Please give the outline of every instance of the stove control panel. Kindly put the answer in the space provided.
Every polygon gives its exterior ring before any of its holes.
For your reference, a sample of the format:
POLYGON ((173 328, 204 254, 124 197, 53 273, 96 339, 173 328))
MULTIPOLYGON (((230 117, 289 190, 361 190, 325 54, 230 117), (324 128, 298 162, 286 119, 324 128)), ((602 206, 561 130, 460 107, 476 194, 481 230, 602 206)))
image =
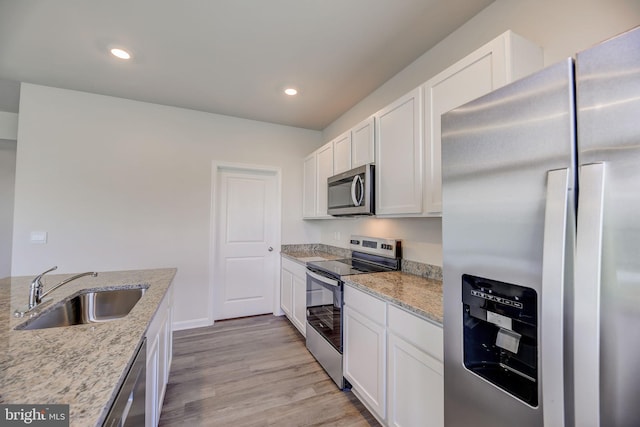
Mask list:
POLYGON ((354 235, 350 237, 350 246, 351 250, 360 252, 373 254, 383 256, 389 258, 401 258, 401 240, 396 239, 368 237, 364 236, 354 235))

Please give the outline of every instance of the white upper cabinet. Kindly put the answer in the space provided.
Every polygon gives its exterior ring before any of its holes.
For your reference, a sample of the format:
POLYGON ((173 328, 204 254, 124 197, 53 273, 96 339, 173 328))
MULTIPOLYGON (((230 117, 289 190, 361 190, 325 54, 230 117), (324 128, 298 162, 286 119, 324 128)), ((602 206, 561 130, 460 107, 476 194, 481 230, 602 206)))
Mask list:
POLYGON ((334 161, 333 141, 324 145, 304 159, 303 170, 303 218, 310 219, 333 218, 327 213, 328 203, 328 192, 327 179, 333 175, 334 161))
POLYGON ((327 214, 328 190, 327 179, 332 176, 362 165, 374 162, 374 117, 369 117, 354 127, 318 149, 304 159, 303 218, 308 219, 317 219, 334 218, 327 214))
POLYGON ((376 140, 375 147, 376 169, 375 177, 376 191, 376 215, 386 215, 403 216, 407 214, 418 215, 422 213, 423 207, 422 199, 423 187, 422 88, 416 88, 393 103, 375 114, 375 132, 376 140))
POLYGON ((373 116, 364 120, 332 141, 334 146, 334 174, 338 174, 360 166, 374 162, 374 117, 373 116))
POLYGON ((425 83, 381 110, 313 153, 316 161, 311 164, 310 156, 305 159, 305 176, 303 217, 308 218, 331 218, 327 214, 327 177, 369 163, 376 163, 375 180, 376 215, 384 217, 412 217, 441 216, 442 197, 441 160, 441 115, 448 111, 540 69, 543 65, 543 52, 541 48, 512 32, 509 30, 433 77, 425 83))
POLYGON ((317 199, 316 203, 317 211, 317 217, 330 217, 328 214, 328 186, 327 181, 334 173, 333 169, 334 161, 334 156, 333 143, 326 144, 318 150, 316 155, 317 163, 317 169, 316 173, 317 177, 317 199))
POLYGON ((351 131, 345 133, 333 140, 334 160, 333 169, 335 174, 347 171, 352 168, 352 142, 351 131))
POLYGON ((351 129, 351 168, 355 168, 370 163, 374 163, 375 159, 374 152, 374 122, 375 120, 373 116, 366 119, 351 129))
POLYGON ((540 69, 543 64, 543 54, 542 49, 510 31, 508 31, 437 75, 424 84, 425 166, 425 200, 424 213, 428 215, 437 215, 441 213, 442 200, 441 159, 441 115, 448 111, 540 69))
POLYGON ((312 218, 316 216, 317 183, 316 170, 317 170, 316 163, 316 154, 315 152, 305 158, 303 164, 303 218, 312 218))

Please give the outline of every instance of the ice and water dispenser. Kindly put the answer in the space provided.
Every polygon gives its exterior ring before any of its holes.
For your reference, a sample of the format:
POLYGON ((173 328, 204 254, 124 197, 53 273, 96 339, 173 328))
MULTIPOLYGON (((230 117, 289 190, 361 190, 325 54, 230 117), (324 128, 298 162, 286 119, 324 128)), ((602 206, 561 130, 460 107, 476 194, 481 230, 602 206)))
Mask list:
POLYGON ((534 289, 464 274, 462 278, 462 286, 464 353, 463 358, 465 367, 469 370, 500 388, 534 407, 538 405, 538 340, 537 295, 534 289))

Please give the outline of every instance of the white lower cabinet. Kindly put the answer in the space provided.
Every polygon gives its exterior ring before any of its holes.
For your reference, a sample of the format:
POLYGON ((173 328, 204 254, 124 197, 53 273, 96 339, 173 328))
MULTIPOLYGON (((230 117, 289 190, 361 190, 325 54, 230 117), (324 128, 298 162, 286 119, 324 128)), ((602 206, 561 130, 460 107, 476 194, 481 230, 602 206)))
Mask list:
POLYGON ((304 276, 294 275, 293 278, 293 323, 305 337, 306 335, 306 272, 303 271, 304 276))
POLYGON ((281 277, 280 304, 281 308, 287 317, 291 319, 293 311, 293 276, 292 272, 285 268, 284 259, 282 260, 281 277))
POLYGON ((281 260, 281 284, 280 301, 281 307, 287 317, 303 336, 306 336, 306 267, 302 265, 283 257, 281 260))
POLYGON ((172 360, 172 310, 173 304, 171 286, 167 292, 149 326, 146 336, 147 340, 146 389, 146 405, 145 426, 154 427, 158 425, 172 360))
POLYGON ((442 351, 442 328, 390 305, 389 310, 388 345, 388 416, 387 425, 397 427, 440 427, 444 426, 444 393, 442 351))
POLYGON ((158 425, 160 413, 158 406, 158 401, 159 397, 158 388, 159 360, 159 341, 158 336, 155 336, 153 340, 147 339, 147 353, 146 376, 146 391, 145 427, 154 427, 158 425))
POLYGON ((344 295, 344 376, 352 385, 352 391, 383 425, 400 427, 440 427, 444 425, 443 344, 442 327, 414 315, 401 308, 346 285, 344 295))
MULTIPOLYGON (((385 419, 386 401, 386 386, 385 375, 386 353, 386 336, 384 323, 379 323, 368 316, 366 310, 358 311, 359 305, 354 303, 353 305, 344 305, 344 329, 343 375, 352 384, 352 390, 365 405, 381 419, 385 419)), ((353 301, 347 294, 349 288, 345 288, 345 300, 353 301)), ((378 300, 382 305, 382 315, 384 316, 384 303, 378 300)))

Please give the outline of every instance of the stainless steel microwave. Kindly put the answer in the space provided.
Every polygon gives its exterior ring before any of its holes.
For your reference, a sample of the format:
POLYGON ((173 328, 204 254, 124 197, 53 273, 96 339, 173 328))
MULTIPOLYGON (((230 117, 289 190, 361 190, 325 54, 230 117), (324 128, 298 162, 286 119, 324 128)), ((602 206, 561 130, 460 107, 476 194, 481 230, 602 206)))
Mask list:
POLYGON ((335 216, 373 215, 375 213, 374 192, 374 178, 375 168, 374 164, 367 164, 328 178, 328 214, 335 216))

